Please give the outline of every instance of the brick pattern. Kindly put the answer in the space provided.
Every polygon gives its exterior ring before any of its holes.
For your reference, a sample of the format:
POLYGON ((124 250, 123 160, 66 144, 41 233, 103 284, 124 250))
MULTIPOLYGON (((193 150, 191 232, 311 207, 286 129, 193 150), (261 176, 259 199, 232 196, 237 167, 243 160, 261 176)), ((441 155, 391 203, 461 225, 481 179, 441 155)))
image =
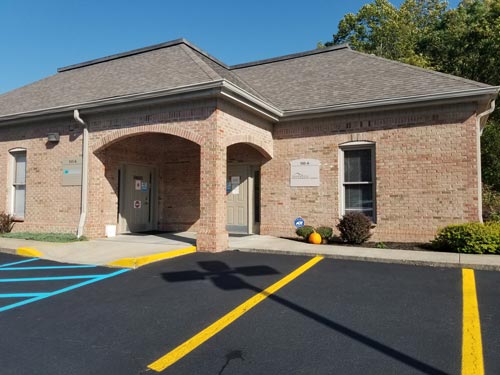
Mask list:
POLYGON ((12 161, 8 150, 16 148, 25 148, 27 152, 26 193, 26 209, 24 221, 15 224, 14 231, 75 232, 78 223, 80 208, 80 186, 62 186, 62 163, 63 159, 81 156, 81 130, 72 119, 59 120, 48 123, 32 123, 21 128, 13 126, 0 128, 0 181, 3 196, 0 200, 0 211, 10 212, 11 202, 11 191, 12 161), (57 145, 46 142, 48 132, 60 132, 60 141, 57 145))
POLYGON ((350 141, 367 141, 376 143, 376 183, 377 225, 372 239, 376 241, 427 241, 433 237, 438 227, 453 223, 478 220, 478 196, 475 107, 471 105, 462 105, 408 110, 404 112, 388 111, 281 123, 275 126, 274 158, 262 167, 262 214, 261 233, 282 236, 294 236, 293 219, 301 215, 307 224, 336 226, 339 219, 339 146, 350 141), (318 187, 289 187, 290 171, 290 162, 298 158, 312 158, 321 160, 320 176, 322 184, 318 187))
MULTIPOLYGON (((158 172, 158 228, 164 230, 197 230, 199 250, 219 251, 227 248, 225 183, 227 163, 251 163, 261 165, 261 233, 279 236, 294 236, 293 219, 300 215, 310 224, 335 226, 339 218, 339 146, 346 142, 362 140, 376 143, 377 225, 373 239, 383 241, 423 241, 431 238, 438 227, 451 223, 479 220, 475 109, 474 104, 431 107, 401 111, 383 111, 283 122, 274 125, 253 114, 225 101, 213 99, 187 103, 149 105, 145 107, 129 107, 125 110, 81 115, 89 125, 90 147, 89 202, 85 234, 91 238, 104 236, 105 225, 117 223, 118 169, 126 162, 156 167, 158 172), (321 161, 321 183, 320 187, 290 188, 290 161, 299 158, 315 158, 321 161)), ((62 159, 81 155, 81 128, 69 117, 58 121, 36 122, 20 127, 0 127, 0 172, 4 196, 0 201, 0 210, 9 210, 9 149, 23 147, 27 149, 28 168, 27 173, 26 217, 24 222, 16 224, 15 230, 76 232, 80 211, 80 186, 62 187, 62 159), (46 133, 55 131, 62 135, 58 145, 46 144, 46 133)))

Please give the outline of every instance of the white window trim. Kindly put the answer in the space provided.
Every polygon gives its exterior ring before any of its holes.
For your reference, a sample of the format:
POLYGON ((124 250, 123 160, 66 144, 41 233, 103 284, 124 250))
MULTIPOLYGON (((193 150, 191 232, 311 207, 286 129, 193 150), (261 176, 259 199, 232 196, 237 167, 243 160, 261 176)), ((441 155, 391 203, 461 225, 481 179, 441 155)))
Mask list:
POLYGON ((359 150, 364 150, 368 149, 371 150, 372 185, 373 207, 373 223, 377 223, 377 212, 376 189, 376 145, 374 142, 364 141, 355 141, 351 142, 347 142, 339 145, 338 152, 338 156, 339 164, 338 169, 339 209, 339 220, 345 215, 345 184, 352 184, 358 185, 365 184, 369 184, 369 182, 345 183, 344 180, 344 151, 359 150))
MULTIPOLYGON (((16 160, 15 155, 17 153, 24 153, 26 157, 26 165, 27 163, 27 150, 24 148, 13 148, 8 151, 10 156, 9 175, 8 179, 9 187, 9 213, 12 215, 14 220, 19 221, 24 221, 26 213, 26 194, 25 197, 25 201, 24 216, 14 216, 15 206, 15 191, 14 182, 16 170, 16 166, 15 164, 16 160)), ((26 173, 25 175, 25 193, 26 191, 26 173)))

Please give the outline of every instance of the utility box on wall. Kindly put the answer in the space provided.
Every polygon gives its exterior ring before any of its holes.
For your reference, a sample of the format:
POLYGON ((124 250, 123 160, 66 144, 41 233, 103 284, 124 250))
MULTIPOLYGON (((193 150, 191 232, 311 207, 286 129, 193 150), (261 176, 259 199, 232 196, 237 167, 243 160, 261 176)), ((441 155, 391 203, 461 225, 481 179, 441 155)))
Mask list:
POLYGON ((62 160, 62 186, 81 186, 82 162, 82 157, 76 157, 74 158, 70 158, 62 160))

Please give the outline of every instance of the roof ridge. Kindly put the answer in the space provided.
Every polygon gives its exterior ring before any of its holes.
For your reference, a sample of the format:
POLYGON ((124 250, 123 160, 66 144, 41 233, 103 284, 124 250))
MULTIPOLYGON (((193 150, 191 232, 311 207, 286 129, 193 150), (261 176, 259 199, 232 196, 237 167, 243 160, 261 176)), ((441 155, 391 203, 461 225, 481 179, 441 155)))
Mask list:
POLYGON ((198 56, 187 46, 183 44, 181 44, 181 48, 186 55, 211 79, 213 80, 224 79, 218 73, 207 64, 198 56))
POLYGON ((441 72, 427 68, 424 68, 406 63, 386 58, 372 54, 370 54, 350 49, 351 52, 364 56, 371 58, 374 58, 392 63, 397 65, 401 65, 411 69, 416 70, 430 74, 437 75, 443 77, 470 84, 472 84, 478 87, 482 88, 492 86, 485 83, 480 82, 450 74, 441 72))
POLYGON ((63 67, 58 68, 57 71, 59 73, 70 70, 76 69, 87 66, 118 59, 139 54, 173 46, 187 42, 184 38, 180 38, 168 42, 162 43, 140 48, 114 54, 82 62, 63 67))
POLYGON ((252 66, 261 65, 282 61, 294 59, 323 53, 330 52, 343 49, 351 49, 348 44, 342 44, 324 48, 315 48, 317 49, 307 51, 290 54, 266 59, 258 60, 251 62, 233 65, 228 67, 230 70, 244 68, 252 66))

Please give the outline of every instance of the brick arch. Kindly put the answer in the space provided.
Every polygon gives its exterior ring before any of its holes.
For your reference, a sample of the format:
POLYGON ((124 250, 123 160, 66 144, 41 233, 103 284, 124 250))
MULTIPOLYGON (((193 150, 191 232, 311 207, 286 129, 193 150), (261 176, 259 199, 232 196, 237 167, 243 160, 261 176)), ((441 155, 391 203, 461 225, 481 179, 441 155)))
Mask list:
POLYGON ((195 143, 201 146, 203 143, 203 138, 199 135, 178 125, 166 124, 161 125, 154 125, 156 126, 147 125, 130 128, 117 129, 97 140, 90 146, 92 153, 109 146, 118 141, 137 135, 152 133, 164 134, 177 136, 195 143))
POLYGON ((259 139, 251 135, 235 135, 227 138, 225 143, 225 147, 228 147, 234 144, 239 143, 243 143, 248 144, 256 149, 268 160, 273 158, 273 152, 272 143, 270 144, 259 139))

